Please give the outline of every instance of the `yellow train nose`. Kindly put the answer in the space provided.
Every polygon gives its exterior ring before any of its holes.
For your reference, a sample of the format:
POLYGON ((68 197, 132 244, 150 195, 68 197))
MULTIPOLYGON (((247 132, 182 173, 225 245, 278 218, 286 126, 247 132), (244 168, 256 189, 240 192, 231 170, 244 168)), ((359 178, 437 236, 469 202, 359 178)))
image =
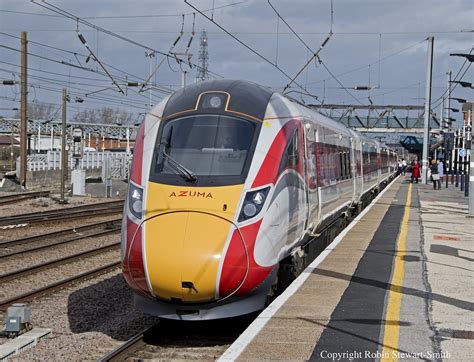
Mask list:
POLYGON ((232 225, 229 221, 214 215, 200 212, 186 211, 168 213, 153 217, 145 222, 145 243, 144 247, 149 280, 154 293, 159 297, 170 300, 175 298, 186 302, 201 302, 213 300, 216 296, 216 287, 218 270, 226 240, 232 225))

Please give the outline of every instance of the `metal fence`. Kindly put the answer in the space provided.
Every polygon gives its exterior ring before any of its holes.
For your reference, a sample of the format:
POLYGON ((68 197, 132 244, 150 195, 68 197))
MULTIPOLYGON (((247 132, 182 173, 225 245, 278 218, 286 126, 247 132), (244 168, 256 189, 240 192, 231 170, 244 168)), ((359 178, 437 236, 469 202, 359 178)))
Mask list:
MULTIPOLYGON (((78 165, 80 169, 98 169, 104 166, 108 169, 107 172, 108 177, 120 179, 127 179, 129 175, 129 166, 131 161, 132 155, 125 152, 84 152, 83 157, 79 161, 78 165)), ((27 156, 27 171, 61 170, 61 151, 49 151, 45 154, 33 154, 27 156)), ((76 159, 73 158, 71 153, 69 153, 68 165, 70 169, 74 169, 76 166, 76 159)), ((16 170, 18 174, 20 168, 19 159, 18 157, 16 170)))

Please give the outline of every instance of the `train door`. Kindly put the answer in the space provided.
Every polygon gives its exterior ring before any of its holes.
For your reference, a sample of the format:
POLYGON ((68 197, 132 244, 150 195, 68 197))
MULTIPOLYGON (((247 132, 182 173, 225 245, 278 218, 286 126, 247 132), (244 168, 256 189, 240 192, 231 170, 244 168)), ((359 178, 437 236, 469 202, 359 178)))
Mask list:
POLYGON ((364 152, 363 146, 364 144, 360 139, 358 143, 360 148, 358 151, 358 152, 360 159, 360 165, 358 162, 358 172, 360 176, 360 197, 363 193, 364 189, 364 155, 363 150, 364 152))
POLYGON ((352 201, 356 200, 357 196, 357 174, 356 149, 354 140, 352 136, 350 136, 349 139, 349 146, 350 168, 350 176, 352 177, 353 185, 353 190, 352 201))
POLYGON ((378 185, 381 181, 382 177, 382 149, 377 144, 376 148, 377 156, 377 175, 378 175, 377 179, 377 183, 378 185))
POLYGON ((317 225, 319 209, 318 184, 317 159, 316 155, 317 149, 317 129, 313 127, 310 123, 306 123, 304 130, 304 134, 305 170, 306 186, 307 216, 307 222, 304 229, 313 228, 317 225))

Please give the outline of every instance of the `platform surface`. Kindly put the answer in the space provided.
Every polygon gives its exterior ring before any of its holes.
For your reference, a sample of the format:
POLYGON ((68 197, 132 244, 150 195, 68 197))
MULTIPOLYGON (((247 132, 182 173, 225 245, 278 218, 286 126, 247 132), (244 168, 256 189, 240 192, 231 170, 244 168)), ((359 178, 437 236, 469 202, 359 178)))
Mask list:
POLYGON ((473 285, 474 219, 467 217, 467 197, 450 183, 448 189, 434 191, 431 185, 412 184, 402 176, 384 190, 370 208, 363 211, 303 273, 293 284, 265 310, 226 352, 220 360, 451 360, 471 360, 474 353, 473 330, 473 308, 474 292, 473 285))

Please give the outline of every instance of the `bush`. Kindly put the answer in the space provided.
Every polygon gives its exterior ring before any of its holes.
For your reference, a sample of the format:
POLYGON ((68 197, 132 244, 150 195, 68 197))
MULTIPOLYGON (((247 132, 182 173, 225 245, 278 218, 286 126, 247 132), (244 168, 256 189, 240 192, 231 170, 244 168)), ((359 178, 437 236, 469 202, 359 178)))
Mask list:
MULTIPOLYGON (((5 161, 10 160, 11 156, 10 154, 11 150, 10 146, 8 146, 0 148, 0 159, 1 161, 5 161)), ((13 152, 15 160, 18 156, 19 158, 20 151, 18 147, 13 147, 13 152)))

